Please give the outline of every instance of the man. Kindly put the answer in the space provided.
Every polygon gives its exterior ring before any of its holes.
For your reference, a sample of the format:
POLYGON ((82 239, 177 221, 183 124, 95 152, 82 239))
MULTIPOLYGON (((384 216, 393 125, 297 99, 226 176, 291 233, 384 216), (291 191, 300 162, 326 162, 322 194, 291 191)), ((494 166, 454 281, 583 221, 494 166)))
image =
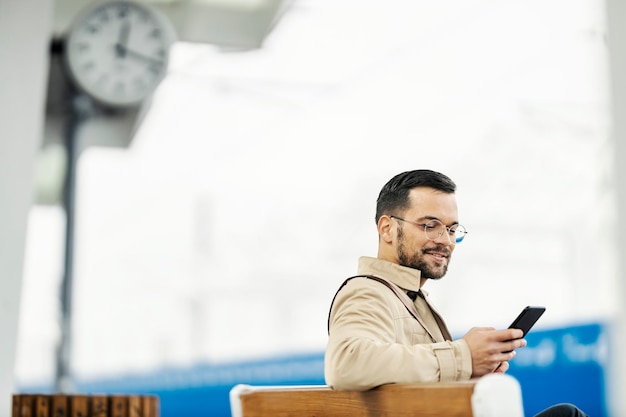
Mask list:
MULTIPOLYGON (((459 224, 454 182, 443 174, 428 170, 416 170, 398 174, 383 187, 377 201, 376 220, 379 237, 378 258, 361 257, 359 261, 358 277, 347 280, 337 293, 332 304, 328 322, 329 336, 325 359, 325 377, 328 385, 340 390, 366 390, 383 384, 400 383, 467 380, 494 372, 506 372, 517 348, 527 346, 520 329, 499 330, 483 327, 472 328, 460 339, 453 341, 443 319, 430 302, 422 287, 430 279, 440 279, 445 275, 454 249, 465 237, 466 229, 459 224)), ((542 412, 539 416, 586 416, 572 405, 560 404, 542 412)))

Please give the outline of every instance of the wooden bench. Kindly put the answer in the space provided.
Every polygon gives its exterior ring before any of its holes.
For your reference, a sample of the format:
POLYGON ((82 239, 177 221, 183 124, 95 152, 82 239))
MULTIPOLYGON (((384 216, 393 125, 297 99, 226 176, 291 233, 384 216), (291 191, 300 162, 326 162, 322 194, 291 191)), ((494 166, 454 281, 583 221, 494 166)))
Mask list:
POLYGON ((523 417, 523 411, 520 385, 513 377, 502 374, 493 374, 476 380, 465 382, 418 384, 390 384, 367 391, 335 391, 324 385, 310 386, 265 386, 237 385, 230 390, 231 417, 419 417, 523 417))

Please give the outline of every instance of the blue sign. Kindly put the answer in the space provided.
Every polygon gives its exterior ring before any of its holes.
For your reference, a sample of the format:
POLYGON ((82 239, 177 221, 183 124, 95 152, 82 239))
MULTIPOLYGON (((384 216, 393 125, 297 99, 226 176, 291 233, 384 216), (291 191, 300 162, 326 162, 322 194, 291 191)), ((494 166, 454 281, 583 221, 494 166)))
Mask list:
POLYGON ((515 377, 521 385, 525 416, 530 417, 551 405, 558 403, 573 403, 590 416, 608 417, 605 396, 605 370, 608 362, 609 350, 609 339, 607 331, 599 324, 591 324, 544 331, 533 330, 525 337, 528 343, 527 347, 516 351, 517 355, 510 363, 509 374, 515 377))

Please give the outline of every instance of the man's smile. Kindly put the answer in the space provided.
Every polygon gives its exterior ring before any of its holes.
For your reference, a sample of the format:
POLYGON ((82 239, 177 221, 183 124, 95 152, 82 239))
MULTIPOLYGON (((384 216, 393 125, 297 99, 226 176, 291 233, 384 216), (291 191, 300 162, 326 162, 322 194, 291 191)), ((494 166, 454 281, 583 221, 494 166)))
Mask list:
POLYGON ((449 258, 450 254, 450 250, 440 249, 427 249, 423 251, 425 255, 429 255, 429 256, 434 258, 438 261, 440 262, 445 260, 449 258))

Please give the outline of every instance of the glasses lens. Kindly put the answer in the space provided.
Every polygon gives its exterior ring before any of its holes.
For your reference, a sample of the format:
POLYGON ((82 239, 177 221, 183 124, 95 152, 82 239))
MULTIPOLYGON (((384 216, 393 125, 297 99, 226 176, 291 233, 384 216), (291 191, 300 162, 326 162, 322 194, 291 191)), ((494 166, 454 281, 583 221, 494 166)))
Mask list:
POLYGON ((433 220, 424 224, 424 229, 426 236, 429 240, 435 240, 442 236, 445 230, 445 226, 441 222, 433 220))
POLYGON ((457 225, 452 228, 452 230, 454 233, 454 239, 456 243, 458 243, 462 242, 467 232, 463 225, 457 225))

